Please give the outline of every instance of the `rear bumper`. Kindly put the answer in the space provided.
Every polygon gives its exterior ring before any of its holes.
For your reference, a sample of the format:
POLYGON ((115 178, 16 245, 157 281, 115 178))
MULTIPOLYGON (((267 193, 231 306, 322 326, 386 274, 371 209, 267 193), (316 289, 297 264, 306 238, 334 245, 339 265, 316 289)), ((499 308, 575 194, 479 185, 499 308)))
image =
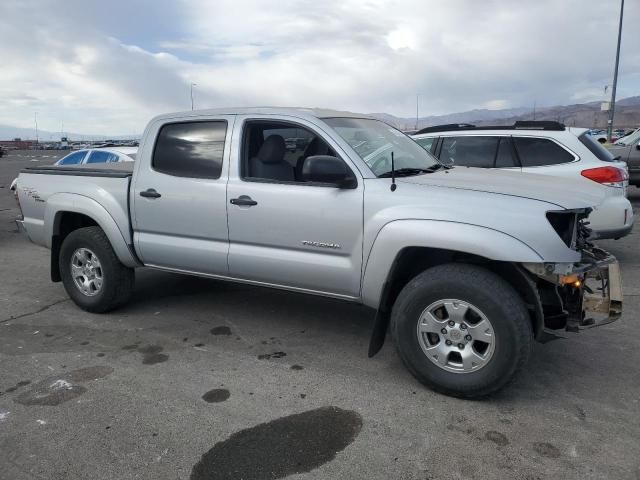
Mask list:
POLYGON ((592 211, 588 218, 589 223, 589 227, 593 232, 592 239, 602 239, 619 238, 628 234, 633 229, 634 215, 632 205, 626 197, 621 194, 608 197, 592 211))
POLYGON ((629 234, 633 229, 634 224, 633 221, 630 225, 620 228, 616 229, 604 230, 594 232, 593 239, 618 239, 623 237, 629 234))

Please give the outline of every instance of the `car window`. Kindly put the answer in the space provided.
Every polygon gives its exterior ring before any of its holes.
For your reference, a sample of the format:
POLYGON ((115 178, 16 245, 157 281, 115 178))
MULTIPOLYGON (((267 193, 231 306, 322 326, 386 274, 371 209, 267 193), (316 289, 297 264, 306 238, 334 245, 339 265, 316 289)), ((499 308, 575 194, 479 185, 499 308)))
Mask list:
POLYGON ((319 136, 310 130, 299 125, 272 121, 253 120, 246 122, 244 127, 241 175, 243 179, 279 182, 289 182, 306 183, 303 173, 303 164, 308 157, 320 155, 337 156, 335 151, 319 136))
POLYGON ((514 137, 513 139, 522 167, 530 167, 552 165, 571 162, 575 159, 573 155, 550 139, 527 137, 514 137))
POLYGON ((414 140, 426 150, 430 152, 431 152, 436 139, 436 137, 425 137, 421 138, 414 138, 414 140))
POLYGON ((414 140, 398 130, 378 120, 355 118, 334 117, 323 119, 348 144, 369 167, 376 176, 388 176, 391 172, 391 160, 393 155, 395 170, 414 170, 419 174, 427 173, 423 170, 438 168, 439 164, 432 154, 417 144, 414 140))
POLYGON ((496 153, 495 162, 495 168, 509 168, 518 166, 515 157, 514 159, 513 151, 511 143, 510 138, 501 137, 499 142, 498 149, 496 153))
POLYGON ((602 146, 602 144, 595 140, 589 135, 585 132, 578 137, 579 141, 591 151, 599 160, 611 162, 615 159, 613 154, 608 150, 602 146))
POLYGON ((118 162, 118 155, 112 152, 97 150, 93 150, 90 154, 86 162, 87 164, 100 163, 111 163, 118 162))
POLYGON ((223 155, 227 125, 227 121, 204 121, 202 122, 184 122, 164 125, 158 135, 152 160, 152 166, 156 171, 170 175, 182 177, 216 179, 220 177, 222 169, 223 155))
POLYGON ((58 165, 71 165, 80 164, 85 156, 86 151, 78 151, 70 154, 65 157, 58 162, 58 165))
POLYGON ((452 165, 485 168, 492 168, 494 165, 494 161, 500 137, 463 136, 457 137, 444 137, 442 143, 440 159, 443 163, 452 165))

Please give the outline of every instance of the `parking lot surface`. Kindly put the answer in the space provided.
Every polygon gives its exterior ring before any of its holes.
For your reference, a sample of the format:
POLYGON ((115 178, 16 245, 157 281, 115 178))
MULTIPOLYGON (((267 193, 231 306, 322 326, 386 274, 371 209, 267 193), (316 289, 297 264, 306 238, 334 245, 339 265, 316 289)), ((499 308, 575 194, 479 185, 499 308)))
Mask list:
MULTIPOLYGON (((62 153, 17 151, 0 159, 0 479, 273 479, 277 478, 414 479, 640 479, 640 253, 637 232, 621 240, 600 242, 621 261, 625 296, 624 317, 616 323, 537 346, 524 375, 499 395, 483 401, 463 401, 439 395, 421 386, 403 367, 390 342, 371 360, 366 355, 373 315, 371 310, 333 300, 146 270, 137 271, 135 298, 122 309, 100 316, 81 311, 67 297, 61 284, 49 282, 49 252, 19 235, 13 222, 18 212, 8 186, 23 166, 52 164, 62 153)), ((629 195, 637 211, 640 207, 640 189, 630 188, 629 195)))

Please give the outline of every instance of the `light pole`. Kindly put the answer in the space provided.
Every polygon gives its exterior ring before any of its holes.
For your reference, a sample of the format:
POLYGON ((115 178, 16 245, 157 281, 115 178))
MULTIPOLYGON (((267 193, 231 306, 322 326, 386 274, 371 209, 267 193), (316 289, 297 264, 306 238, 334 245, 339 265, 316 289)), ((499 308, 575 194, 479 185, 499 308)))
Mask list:
POLYGON ((198 85, 194 83, 191 83, 190 86, 191 107, 191 110, 194 110, 194 106, 193 91, 193 87, 198 85))
POLYGON ((36 139, 36 146, 39 142, 38 133, 38 129, 37 116, 38 112, 34 112, 35 133, 36 139))
POLYGON ((609 116, 607 128, 607 142, 610 143, 611 141, 613 127, 613 123, 615 111, 616 90, 617 84, 618 70, 622 28, 623 20, 624 0, 621 0, 619 24, 616 55, 611 100, 609 111, 609 116))

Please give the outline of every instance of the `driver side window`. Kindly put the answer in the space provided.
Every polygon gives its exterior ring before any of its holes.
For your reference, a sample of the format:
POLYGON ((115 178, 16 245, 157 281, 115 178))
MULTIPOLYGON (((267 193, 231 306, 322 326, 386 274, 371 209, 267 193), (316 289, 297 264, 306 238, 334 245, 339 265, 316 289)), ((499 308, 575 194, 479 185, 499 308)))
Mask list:
POLYGON ((241 177, 246 180, 253 181, 281 182, 290 183, 307 183, 303 170, 306 158, 320 155, 337 156, 334 150, 319 136, 310 130, 302 126, 289 123, 257 120, 246 122, 244 127, 241 172, 241 177))

